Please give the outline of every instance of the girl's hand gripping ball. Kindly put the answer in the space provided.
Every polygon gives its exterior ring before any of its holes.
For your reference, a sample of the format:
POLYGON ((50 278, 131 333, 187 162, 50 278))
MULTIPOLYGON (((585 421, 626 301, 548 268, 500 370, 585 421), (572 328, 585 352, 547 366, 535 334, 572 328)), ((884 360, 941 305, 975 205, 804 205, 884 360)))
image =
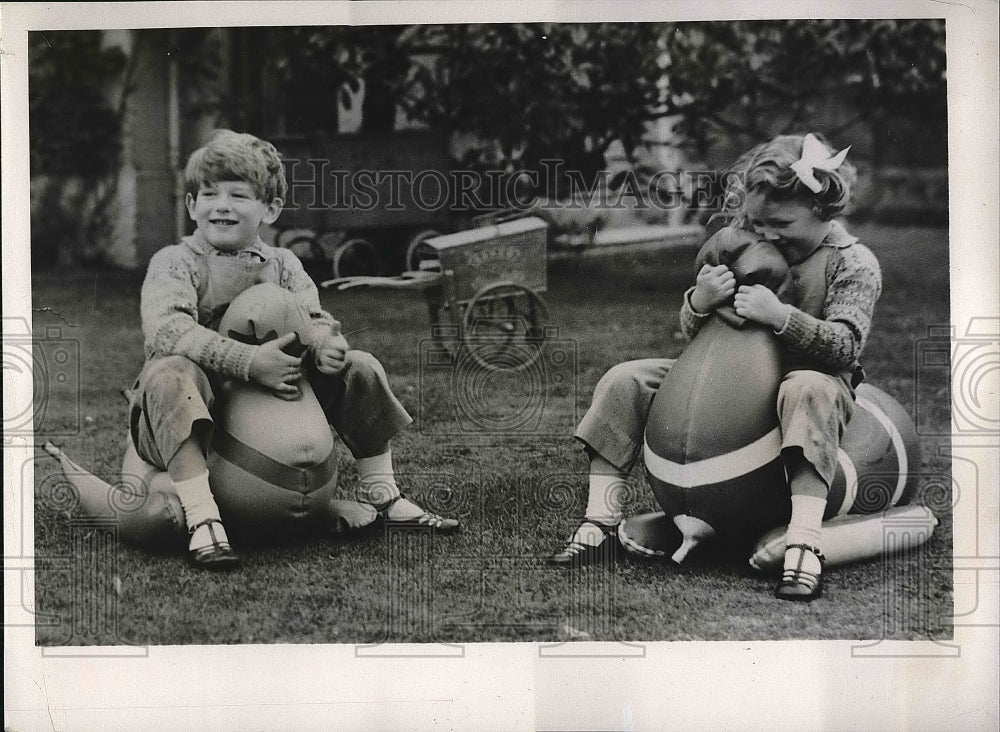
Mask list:
POLYGON ((734 297, 734 304, 737 315, 758 323, 770 326, 777 331, 783 328, 788 317, 790 306, 781 302, 776 294, 762 284, 756 284, 751 286, 744 285, 739 288, 734 297))
POLYGON ((721 304, 733 297, 736 289, 736 281, 734 273, 725 265, 721 264, 714 266, 706 263, 702 267, 697 276, 696 284, 691 296, 691 306, 699 313, 706 314, 712 311, 721 304))

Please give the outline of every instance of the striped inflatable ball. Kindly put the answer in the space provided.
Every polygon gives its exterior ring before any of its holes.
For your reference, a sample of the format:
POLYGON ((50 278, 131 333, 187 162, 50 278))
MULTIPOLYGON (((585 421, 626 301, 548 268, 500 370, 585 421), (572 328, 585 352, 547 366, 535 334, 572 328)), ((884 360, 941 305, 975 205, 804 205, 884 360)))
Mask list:
MULTIPOLYGON (((883 391, 871 385, 864 384, 857 388, 857 407, 844 435, 838 455, 838 469, 829 494, 824 522, 824 551, 832 565, 879 555, 885 549, 882 538, 886 519, 890 528, 902 518, 912 518, 910 513, 899 513, 916 497, 919 480, 915 473, 920 464, 919 444, 913 421, 899 403, 883 391)), ((776 549, 772 546, 783 542, 783 528, 789 518, 789 507, 780 501, 761 504, 755 503, 761 494, 772 496, 771 485, 758 486, 752 471, 744 476, 746 490, 724 495, 712 484, 685 489, 656 478, 650 468, 650 480, 661 503, 672 512, 683 507, 722 532, 733 526, 750 525, 767 532, 756 552, 759 556, 754 566, 759 569, 770 568, 776 549)), ((625 549, 636 557, 659 558, 675 554, 684 541, 677 524, 684 526, 685 517, 677 521, 674 513, 655 512, 627 518, 619 527, 619 538, 625 549)), ((919 543, 928 539, 937 522, 929 509, 913 506, 927 526, 919 543)))
MULTIPOLYGON (((780 455, 781 437, 775 406, 781 374, 782 351, 771 330, 738 317, 730 304, 715 309, 669 371, 652 401, 645 432, 644 458, 651 486, 664 511, 674 519, 686 540, 674 558, 678 561, 699 541, 712 537, 716 531, 758 531, 771 527, 760 527, 760 514, 772 515, 790 511, 780 455), (739 506, 754 506, 754 511, 740 510, 739 506)), ((735 274, 738 284, 763 284, 780 293, 790 280, 789 267, 777 249, 747 232, 726 228, 713 235, 700 250, 695 266, 726 264, 735 274)))
POLYGON ((893 506, 909 504, 916 492, 918 480, 914 474, 920 465, 919 444, 913 420, 898 402, 882 390, 868 384, 861 384, 856 391, 856 408, 842 440, 838 455, 838 470, 829 493, 825 519, 848 514, 869 514, 883 511, 893 506))
MULTIPOLYGON (((672 556, 678 563, 699 542, 717 535, 755 536, 789 520, 790 495, 781 458, 781 431, 775 406, 783 372, 781 347, 772 330, 738 318, 729 306, 715 309, 666 376, 652 402, 645 432, 644 459, 651 487, 665 514, 671 517, 685 540, 672 556)), ((828 502, 829 517, 850 513, 873 513, 910 500, 915 489, 909 466, 918 465, 916 433, 911 419, 897 402, 875 387, 863 385, 857 391, 857 408, 842 442, 837 475, 828 502)), ((787 264, 770 244, 753 240, 751 235, 724 229, 707 242, 698 260, 729 265, 740 284, 759 282, 780 293, 788 278, 787 264)))
MULTIPOLYGON (((315 527, 335 534, 372 523, 377 514, 370 505, 336 498, 338 465, 332 432, 316 396, 304 375, 298 382, 300 396, 293 401, 282 399, 256 384, 233 380, 224 384, 218 397, 216 426, 207 458, 211 488, 228 530, 255 536, 286 535, 315 527)), ((241 293, 230 305, 219 324, 219 332, 243 342, 259 344, 293 331, 300 335, 300 351, 309 339, 310 316, 287 291, 271 284, 259 284, 241 293)), ((122 473, 138 477, 147 491, 172 490, 169 475, 142 461, 129 444, 122 473)))

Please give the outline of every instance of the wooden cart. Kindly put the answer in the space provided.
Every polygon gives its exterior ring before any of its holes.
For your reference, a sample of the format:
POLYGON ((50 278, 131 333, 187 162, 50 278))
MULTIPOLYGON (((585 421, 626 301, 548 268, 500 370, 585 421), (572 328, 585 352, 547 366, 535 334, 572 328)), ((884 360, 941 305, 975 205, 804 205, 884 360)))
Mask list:
POLYGON ((529 216, 506 217, 502 214, 479 218, 474 229, 427 239, 416 253, 417 268, 396 277, 346 277, 323 282, 321 286, 342 289, 359 286, 420 291, 427 302, 433 337, 455 359, 460 353, 485 368, 515 368, 533 363, 538 357, 541 345, 549 334, 547 306, 541 295, 547 288, 547 224, 540 218, 529 216))

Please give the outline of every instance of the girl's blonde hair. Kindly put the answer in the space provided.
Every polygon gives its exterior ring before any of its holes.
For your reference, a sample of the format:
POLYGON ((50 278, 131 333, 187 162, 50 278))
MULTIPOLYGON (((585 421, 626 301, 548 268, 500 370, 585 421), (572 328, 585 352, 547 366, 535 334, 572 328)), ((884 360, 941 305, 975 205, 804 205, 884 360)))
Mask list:
POLYGON ((277 199, 284 200, 287 190, 287 183, 280 155, 272 144, 252 135, 223 129, 215 132, 206 145, 195 151, 188 160, 184 172, 187 191, 196 197, 202 185, 230 181, 243 181, 252 186, 259 199, 267 204, 277 199))
MULTIPOLYGON (((853 190, 857 180, 857 171, 850 162, 845 161, 834 171, 816 169, 813 174, 823 187, 816 193, 805 186, 791 166, 801 158, 804 135, 780 135, 768 142, 756 146, 738 158, 728 173, 724 212, 730 220, 739 223, 742 218, 742 209, 750 193, 761 192, 771 200, 778 201, 798 200, 810 204, 817 217, 825 222, 844 212, 852 201, 853 190)), ((813 133, 832 156, 835 152, 823 136, 813 133)))

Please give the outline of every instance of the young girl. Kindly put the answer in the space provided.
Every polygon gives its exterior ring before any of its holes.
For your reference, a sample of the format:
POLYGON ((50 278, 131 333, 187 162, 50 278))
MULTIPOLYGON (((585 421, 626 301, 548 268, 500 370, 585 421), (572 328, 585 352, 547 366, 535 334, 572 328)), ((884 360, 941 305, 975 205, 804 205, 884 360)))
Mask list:
MULTIPOLYGON (((854 409, 854 387, 864 378, 858 362, 870 329, 874 306, 881 292, 881 273, 874 255, 834 219, 849 203, 857 172, 846 160, 847 149, 835 154, 818 135, 782 135, 749 151, 733 166, 743 184, 732 192, 727 204, 733 225, 751 229, 772 242, 789 262, 795 285, 786 303, 762 285, 736 287, 734 274, 724 265, 703 267, 685 295, 680 317, 682 331, 691 339, 716 307, 733 299, 737 314, 772 328, 784 347, 784 375, 779 391, 777 408, 782 428, 782 454, 791 489, 792 508, 783 573, 775 594, 782 599, 808 601, 820 596, 823 554, 818 542, 827 494, 836 471, 838 444, 854 409)), ((622 519, 621 509, 613 497, 639 456, 650 401, 673 362, 668 359, 644 359, 614 366, 598 383, 592 405, 574 435, 584 443, 591 459, 590 497, 585 518, 567 546, 549 560, 568 567, 607 558, 614 528, 622 519)))

